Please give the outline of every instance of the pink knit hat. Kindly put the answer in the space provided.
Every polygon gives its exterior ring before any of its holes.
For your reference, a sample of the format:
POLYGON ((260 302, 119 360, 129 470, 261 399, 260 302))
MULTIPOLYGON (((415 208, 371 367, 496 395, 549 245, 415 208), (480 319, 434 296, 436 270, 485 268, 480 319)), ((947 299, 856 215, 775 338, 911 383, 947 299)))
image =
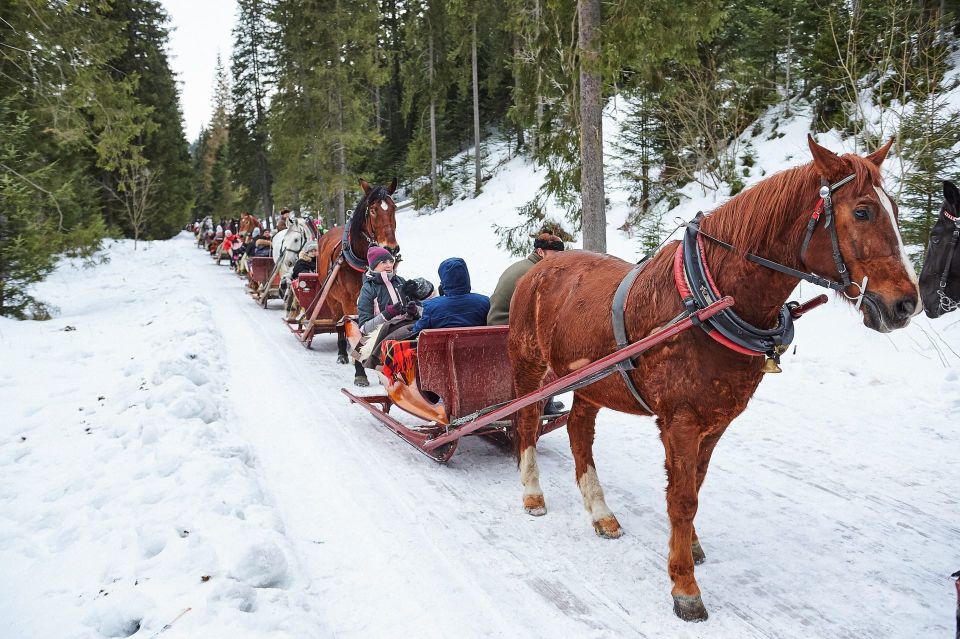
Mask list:
POLYGON ((367 257, 368 264, 370 269, 375 269, 378 264, 385 261, 393 261, 395 258, 390 252, 383 248, 378 246, 372 246, 368 248, 367 257))

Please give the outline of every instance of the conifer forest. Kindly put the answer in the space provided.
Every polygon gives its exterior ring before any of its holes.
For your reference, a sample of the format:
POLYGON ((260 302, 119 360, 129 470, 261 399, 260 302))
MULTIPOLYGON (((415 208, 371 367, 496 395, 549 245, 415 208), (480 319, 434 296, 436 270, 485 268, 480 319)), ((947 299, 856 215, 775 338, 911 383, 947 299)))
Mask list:
POLYGON ((402 194, 419 213, 427 214, 481 192, 495 167, 484 148, 495 140, 543 168, 544 181, 533 200, 516 202, 525 222, 500 234, 507 249, 522 250, 532 228, 552 219, 597 252, 605 250, 605 190, 613 180, 628 184, 632 211, 626 225, 656 240, 657 216, 675 205, 678 190, 694 181, 729 196, 744 188, 742 169, 756 160, 743 136, 764 113, 810 112, 812 133, 839 129, 859 152, 873 151, 893 136, 897 168, 892 176, 904 238, 919 261, 939 209, 941 180, 957 177, 960 117, 946 93, 955 88, 960 2, 941 0, 418 0, 236 0, 232 52, 218 61, 208 119, 196 140, 185 137, 177 83, 168 59, 169 20, 159 0, 3 0, 0 17, 0 315, 43 318, 45 310, 28 292, 65 255, 93 255, 104 238, 166 239, 197 218, 236 219, 244 210, 271 221, 283 207, 320 218, 327 228, 344 222, 357 200, 357 176, 383 184, 398 176, 402 194), (601 113, 613 101, 626 117, 624 135, 606 147, 601 113), (620 158, 616 176, 603 169, 612 153, 620 158))

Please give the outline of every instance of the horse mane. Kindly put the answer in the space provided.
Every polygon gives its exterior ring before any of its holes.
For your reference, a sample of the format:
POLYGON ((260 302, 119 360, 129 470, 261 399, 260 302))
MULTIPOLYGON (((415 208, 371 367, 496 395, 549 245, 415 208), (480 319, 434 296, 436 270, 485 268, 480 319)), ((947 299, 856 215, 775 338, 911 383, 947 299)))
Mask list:
MULTIPOLYGON (((789 264, 799 260, 799 253, 783 254, 785 248, 800 246, 807 224, 798 222, 812 213, 819 200, 820 176, 812 162, 774 174, 740 193, 705 216, 702 227, 705 232, 731 244, 740 252, 752 253, 773 259, 779 258, 789 264)), ((868 185, 882 185, 879 167, 855 154, 843 155, 854 176, 851 187, 861 193, 868 185)), ((711 255, 711 268, 718 272, 729 259, 742 259, 732 251, 718 250, 711 255)))
POLYGON ((385 186, 375 186, 360 199, 349 221, 349 233, 352 238, 362 237, 365 232, 366 218, 366 212, 371 204, 387 199, 390 196, 385 186))

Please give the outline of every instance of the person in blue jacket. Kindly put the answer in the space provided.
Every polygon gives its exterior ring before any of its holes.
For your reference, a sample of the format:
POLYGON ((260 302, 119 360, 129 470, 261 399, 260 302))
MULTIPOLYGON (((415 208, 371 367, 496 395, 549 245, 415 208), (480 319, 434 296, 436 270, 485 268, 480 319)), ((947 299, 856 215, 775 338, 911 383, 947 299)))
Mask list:
POLYGON ((457 257, 445 259, 440 265, 438 271, 441 283, 441 296, 428 299, 424 303, 420 319, 412 326, 411 335, 415 336, 422 330, 430 328, 465 327, 485 325, 491 302, 487 296, 471 292, 470 276, 465 261, 457 257))

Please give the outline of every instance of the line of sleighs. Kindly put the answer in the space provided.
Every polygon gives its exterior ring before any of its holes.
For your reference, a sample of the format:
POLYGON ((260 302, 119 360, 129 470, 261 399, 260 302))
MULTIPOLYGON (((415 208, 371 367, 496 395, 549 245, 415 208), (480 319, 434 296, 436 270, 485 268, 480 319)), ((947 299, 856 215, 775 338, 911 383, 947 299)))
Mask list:
MULTIPOLYGON (((512 444, 520 456, 523 473, 525 509, 532 515, 546 512, 533 460, 524 460, 531 448, 518 445, 515 413, 542 403, 555 393, 596 384, 639 354, 733 307, 733 298, 719 296, 706 305, 630 344, 617 340, 620 347, 612 354, 579 364, 580 368, 516 398, 513 378, 501 373, 513 366, 507 354, 507 326, 430 330, 421 333, 417 347, 417 368, 404 379, 381 379, 386 393, 362 398, 345 389, 341 392, 426 455, 442 463, 450 459, 461 436, 479 434, 506 446, 512 444), (388 414, 394 405, 427 422, 424 426, 407 426, 388 414)), ((861 255, 847 253, 846 264, 838 233, 848 233, 846 246, 871 237, 869 227, 855 225, 888 211, 894 237, 899 240, 894 208, 875 175, 856 165, 850 175, 851 157, 879 167, 890 145, 867 158, 834 155, 810 141, 814 159, 810 176, 820 175, 820 194, 801 253, 801 264, 815 263, 819 257, 802 254, 825 209, 832 239, 834 263, 842 276, 850 263, 863 270, 861 255), (831 193, 854 177, 874 190, 857 194, 860 203, 843 202, 844 213, 857 221, 833 218, 831 193), (858 173, 867 173, 865 182, 858 173)), ((932 231, 918 292, 930 317, 957 309, 960 298, 960 260, 952 259, 960 234, 960 193, 953 184, 944 183, 945 200, 937 223, 932 231)), ((698 621, 708 618, 691 571, 679 570, 691 557, 673 543, 682 532, 668 483, 668 509, 673 527, 669 573, 674 582, 674 611, 683 620, 698 621)), ((324 315, 322 281, 314 273, 293 290, 303 310, 292 330, 306 347, 317 332, 355 331, 349 321, 324 315)), ((869 285, 865 277, 862 284, 846 282, 826 286, 842 292, 862 309, 866 326, 877 329, 902 327, 917 310, 917 302, 889 304, 866 292, 869 285), (856 285, 859 295, 847 294, 856 285)), ((574 433, 569 433, 577 464, 577 478, 598 535, 619 538, 622 529, 606 505, 589 455, 582 465, 574 433)), ((252 292, 263 305, 278 294, 279 284, 272 258, 249 256, 245 265, 252 292)), ((536 436, 567 424, 569 414, 540 417, 536 436)), ((706 557, 693 529, 690 521, 692 563, 701 563, 706 557)), ((777 263, 747 254, 747 260, 784 273, 777 263)), ((718 241, 705 233, 694 230, 693 251, 702 253, 703 236, 718 241)), ((817 251, 830 256, 830 243, 822 233, 817 251)), ((682 273, 682 244, 672 260, 682 273)), ((960 639, 960 588, 958 584, 957 635, 960 639)), ((878 272, 874 290, 883 292, 883 275, 878 272)), ((715 285, 704 263, 703 270, 711 286, 715 285)), ((798 206, 808 206, 805 199, 798 197, 798 206)), ((785 184, 777 183, 770 187, 781 191, 785 184)))

